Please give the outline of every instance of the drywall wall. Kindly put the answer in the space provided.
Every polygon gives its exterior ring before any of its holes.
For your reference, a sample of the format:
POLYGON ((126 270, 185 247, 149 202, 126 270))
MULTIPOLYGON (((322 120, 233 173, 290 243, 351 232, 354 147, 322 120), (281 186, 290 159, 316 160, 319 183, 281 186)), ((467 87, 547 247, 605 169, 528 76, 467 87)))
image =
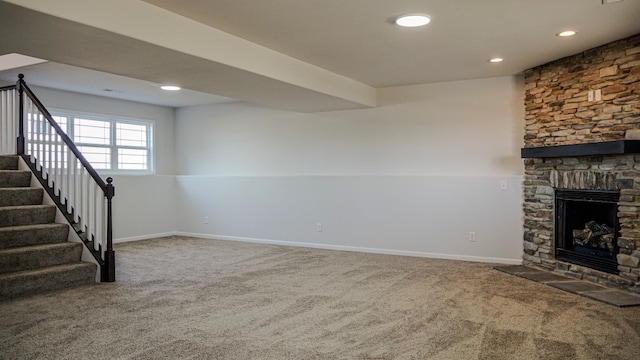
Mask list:
POLYGON ((517 175, 522 174, 522 163, 519 157, 519 150, 522 146, 523 93, 521 77, 502 77, 481 80, 453 82, 382 89, 380 95, 381 106, 377 108, 312 114, 297 113, 275 110, 239 102, 178 109, 176 116, 176 158, 180 159, 176 168, 178 174, 193 175, 278 175, 478 175, 482 176, 517 175))
POLYGON ((521 193, 522 165, 519 156, 523 134, 523 89, 521 76, 476 80, 381 89, 379 95, 381 106, 373 109, 307 114, 280 111, 243 103, 232 103, 178 109, 176 115, 177 196, 178 208, 177 230, 181 233, 224 239, 267 242, 341 249, 516 263, 520 261, 522 249, 521 193), (476 242, 469 241, 469 232, 475 232, 476 242))
POLYGON ((174 141, 173 131, 174 123, 174 108, 131 102, 96 96, 38 87, 33 87, 34 93, 46 107, 52 109, 69 110, 91 114, 120 116, 124 118, 150 120, 154 121, 155 161, 155 175, 140 175, 142 176, 113 174, 106 172, 99 172, 103 178, 113 176, 116 193, 113 201, 114 211, 114 242, 138 239, 173 233, 176 229, 175 212, 174 141))
POLYGON ((175 192, 176 186, 174 175, 156 175, 154 176, 121 176, 115 177, 116 195, 114 199, 114 242, 120 242, 145 239, 164 236, 173 235, 176 228, 176 220, 175 192))
POLYGON ((186 234, 222 239, 298 245, 337 249, 469 260, 518 263, 521 254, 520 203, 520 177, 395 176, 362 176, 240 177, 178 176, 180 207, 185 210, 179 214, 179 231, 186 234), (507 182, 508 191, 500 191, 498 183, 503 180, 507 182), (469 232, 476 232, 476 242, 469 241, 469 232))

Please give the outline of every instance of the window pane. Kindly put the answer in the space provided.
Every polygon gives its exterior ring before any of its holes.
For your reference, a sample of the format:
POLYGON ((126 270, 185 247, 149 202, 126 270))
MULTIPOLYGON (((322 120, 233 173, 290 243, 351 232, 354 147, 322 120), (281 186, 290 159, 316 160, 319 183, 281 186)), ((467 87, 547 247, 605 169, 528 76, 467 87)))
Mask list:
POLYGON ((118 169, 127 170, 144 170, 148 169, 148 151, 141 149, 118 149, 118 169))
POLYGON ((94 120, 77 118, 74 121, 74 141, 79 143, 105 145, 110 145, 110 123, 107 121, 94 120))
POLYGON ((52 115, 53 118, 56 122, 62 129, 67 135, 68 133, 68 118, 65 116, 60 116, 52 115))
POLYGON ((109 169, 111 168, 110 164, 111 150, 110 148, 101 147, 83 146, 78 146, 78 148, 84 156, 92 165, 94 169, 109 169))
POLYGON ((45 155, 43 159, 39 159, 42 165, 49 169, 67 169, 67 153, 66 148, 60 145, 53 143, 46 143, 41 145, 45 155))
MULTIPOLYGON (((100 170, 127 170, 146 171, 150 170, 152 157, 151 142, 152 122, 103 117, 96 115, 96 117, 62 113, 54 115, 54 119, 71 138, 94 168, 100 170)), ((48 137, 46 131, 43 136, 37 131, 33 131, 29 134, 34 138, 37 146, 50 142, 54 145, 61 142, 58 137, 48 137)), ((57 159, 59 164, 65 166, 67 161, 64 155, 59 155, 57 159)), ((28 124, 34 129, 42 127, 40 122, 36 120, 28 124)), ((38 115, 28 114, 34 118, 38 115)))
POLYGON ((67 168, 67 165, 68 151, 66 147, 61 145, 56 145, 55 150, 56 154, 54 158, 54 163, 55 165, 56 163, 58 168, 65 169, 67 168), (56 162, 56 157, 57 159, 57 163, 56 162))
POLYGON ((147 147, 147 126, 143 125, 130 124, 122 123, 116 123, 116 141, 118 146, 126 146, 147 147))
MULTIPOLYGON (((43 114, 37 113, 27 113, 26 132, 26 137, 28 140, 52 142, 53 141, 61 141, 61 139, 55 135, 55 131, 43 114)), ((53 116, 53 118, 62 128, 66 133, 67 127, 67 117, 53 116)))
POLYGON ((44 140, 44 122, 45 120, 43 115, 39 113, 27 113, 27 127, 26 132, 27 130, 26 138, 29 140, 44 140))

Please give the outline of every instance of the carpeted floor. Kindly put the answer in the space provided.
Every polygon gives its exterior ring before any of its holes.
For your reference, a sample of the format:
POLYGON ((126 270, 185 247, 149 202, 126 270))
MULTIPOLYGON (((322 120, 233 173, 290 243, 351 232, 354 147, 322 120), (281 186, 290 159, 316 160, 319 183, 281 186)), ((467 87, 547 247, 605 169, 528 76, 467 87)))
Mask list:
POLYGON ((0 359, 493 359, 640 359, 640 308, 619 308, 494 270, 487 264, 334 251, 173 237, 117 245, 117 282, 74 289, 0 303, 0 359))

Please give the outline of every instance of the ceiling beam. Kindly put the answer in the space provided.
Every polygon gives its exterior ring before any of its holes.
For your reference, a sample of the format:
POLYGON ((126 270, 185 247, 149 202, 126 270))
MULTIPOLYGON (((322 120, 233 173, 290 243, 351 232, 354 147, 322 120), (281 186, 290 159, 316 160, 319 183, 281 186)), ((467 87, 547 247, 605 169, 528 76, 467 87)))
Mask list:
POLYGON ((0 40, 0 53, 18 53, 67 64, 158 83, 175 83, 185 88, 293 111, 310 112, 372 107, 377 106, 376 89, 367 85, 247 41, 141 1, 119 0, 84 0, 80 2, 72 0, 41 1, 35 0, 6 0, 0 3, 0 27, 5 35, 0 40))

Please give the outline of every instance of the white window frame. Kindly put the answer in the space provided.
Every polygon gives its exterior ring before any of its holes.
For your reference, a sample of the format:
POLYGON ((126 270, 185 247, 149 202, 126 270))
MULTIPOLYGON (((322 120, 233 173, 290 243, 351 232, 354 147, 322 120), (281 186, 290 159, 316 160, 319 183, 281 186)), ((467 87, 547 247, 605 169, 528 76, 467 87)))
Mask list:
POLYGON ((110 148, 110 169, 94 169, 100 174, 144 175, 155 174, 155 149, 154 145, 155 139, 154 133, 155 121, 151 120, 139 119, 109 115, 91 113, 59 109, 49 109, 50 112, 53 117, 67 117, 68 137, 79 147, 83 147, 110 148), (74 139, 74 119, 76 118, 108 122, 110 125, 110 144, 104 145, 76 142, 74 139), (141 147, 117 145, 117 137, 116 124, 125 124, 142 125, 147 127, 147 147, 141 147), (148 155, 147 160, 148 168, 143 170, 127 169, 118 169, 118 149, 146 149, 148 155))

